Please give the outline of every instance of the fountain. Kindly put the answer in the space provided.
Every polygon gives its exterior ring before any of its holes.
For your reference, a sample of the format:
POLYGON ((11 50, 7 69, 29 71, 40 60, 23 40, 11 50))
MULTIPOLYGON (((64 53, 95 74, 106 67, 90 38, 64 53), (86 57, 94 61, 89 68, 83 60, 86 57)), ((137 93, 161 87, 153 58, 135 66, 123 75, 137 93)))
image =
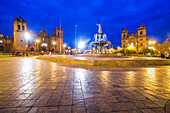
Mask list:
POLYGON ((90 45, 97 46, 97 53, 102 53, 102 51, 104 48, 102 47, 107 46, 112 43, 109 41, 107 41, 107 37, 105 33, 102 32, 101 24, 95 24, 99 27, 98 32, 99 33, 94 34, 95 40, 95 41, 90 43, 90 45))

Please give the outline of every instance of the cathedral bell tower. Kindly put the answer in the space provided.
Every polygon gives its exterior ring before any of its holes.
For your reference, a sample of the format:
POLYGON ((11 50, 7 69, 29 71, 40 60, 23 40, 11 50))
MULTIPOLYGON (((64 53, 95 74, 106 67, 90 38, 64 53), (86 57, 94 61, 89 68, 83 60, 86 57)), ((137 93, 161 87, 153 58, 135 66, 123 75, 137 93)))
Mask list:
POLYGON ((58 25, 56 28, 54 28, 53 32, 55 37, 56 35, 59 39, 60 37, 63 38, 63 31, 58 25))
POLYGON ((25 20, 20 16, 17 18, 15 18, 13 23, 14 27, 13 36, 14 34, 14 50, 17 51, 22 52, 26 51, 26 47, 27 43, 24 35, 27 31, 27 21, 25 20))
POLYGON ((128 29, 124 27, 124 28, 121 32, 121 39, 124 39, 128 37, 129 33, 128 29))
POLYGON ((144 26, 142 22, 140 26, 139 26, 137 31, 138 37, 145 37, 146 35, 146 29, 145 24, 144 26))

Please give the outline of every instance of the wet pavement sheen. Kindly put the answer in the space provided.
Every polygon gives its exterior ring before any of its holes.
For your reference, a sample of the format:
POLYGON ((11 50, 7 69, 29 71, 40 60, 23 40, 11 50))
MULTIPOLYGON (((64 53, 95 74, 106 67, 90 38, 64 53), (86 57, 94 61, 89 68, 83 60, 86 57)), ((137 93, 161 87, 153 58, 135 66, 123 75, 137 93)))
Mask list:
POLYGON ((97 113, 101 112, 104 113, 108 112, 123 113, 163 113, 165 104, 170 100, 170 66, 148 67, 112 67, 90 66, 85 66, 73 64, 59 63, 48 61, 38 60, 33 57, 25 58, 1 58, 0 61, 0 113, 34 113, 38 112, 43 113, 97 113))

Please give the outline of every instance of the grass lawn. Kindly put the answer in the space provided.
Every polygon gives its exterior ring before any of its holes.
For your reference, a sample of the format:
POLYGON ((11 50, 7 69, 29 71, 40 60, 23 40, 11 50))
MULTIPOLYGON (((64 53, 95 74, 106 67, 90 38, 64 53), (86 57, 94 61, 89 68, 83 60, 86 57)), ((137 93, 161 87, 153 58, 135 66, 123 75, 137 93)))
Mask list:
MULTIPOLYGON (((9 55, 7 54, 0 54, 0 58, 9 57, 24 57, 25 55, 18 56, 10 54, 9 55)), ((34 55, 30 54, 27 56, 37 56, 39 55, 34 55)))
POLYGON ((0 54, 0 58, 7 57, 15 57, 15 55, 6 55, 0 54))

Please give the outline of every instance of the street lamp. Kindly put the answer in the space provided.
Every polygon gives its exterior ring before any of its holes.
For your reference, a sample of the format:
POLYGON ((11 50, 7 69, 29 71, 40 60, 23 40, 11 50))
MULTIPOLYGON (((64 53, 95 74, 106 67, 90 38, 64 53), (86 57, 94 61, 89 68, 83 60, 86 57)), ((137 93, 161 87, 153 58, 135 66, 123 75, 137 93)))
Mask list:
POLYGON ((26 41, 27 41, 26 50, 27 51, 26 56, 28 56, 28 41, 30 38, 30 34, 28 32, 24 34, 26 41))
POLYGON ((64 49, 67 45, 65 44, 63 44, 64 49))
MULTIPOLYGON (((81 42, 83 41, 79 42, 78 47, 79 49, 83 49, 85 46, 85 42, 81 42)), ((81 51, 80 50, 80 52, 81 52, 81 51)))
POLYGON ((54 46, 54 52, 55 54, 56 46, 56 42, 54 40, 52 43, 54 46))
POLYGON ((67 45, 65 44, 63 44, 64 50, 64 55, 65 53, 65 49, 67 45))
POLYGON ((85 47, 85 43, 83 42, 79 42, 78 47, 78 48, 83 49, 85 47))
POLYGON ((40 41, 40 40, 37 39, 36 42, 37 43, 36 46, 36 51, 39 50, 39 45, 38 45, 40 41))
POLYGON ((54 41, 53 44, 54 45, 57 43, 54 41))
POLYGON ((39 43, 40 42, 37 38, 36 42, 39 43))

